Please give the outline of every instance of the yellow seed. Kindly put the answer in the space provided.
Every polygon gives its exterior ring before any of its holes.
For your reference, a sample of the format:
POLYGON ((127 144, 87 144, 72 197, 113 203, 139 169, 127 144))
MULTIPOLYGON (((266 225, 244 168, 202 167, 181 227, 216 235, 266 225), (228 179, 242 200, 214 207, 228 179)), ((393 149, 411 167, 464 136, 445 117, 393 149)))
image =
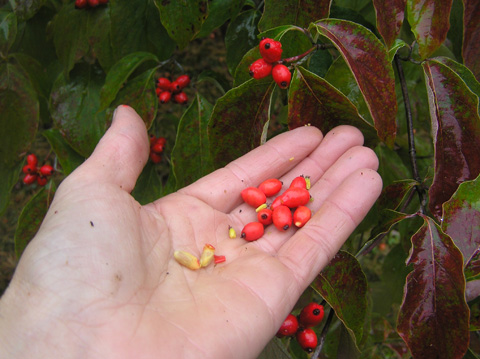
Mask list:
POLYGON ((236 232, 234 228, 233 227, 229 227, 229 238, 234 239, 236 238, 236 232))
POLYGON ((310 178, 309 176, 305 176, 306 188, 308 191, 311 187, 311 183, 310 178))
POLYGON ((258 212, 263 209, 267 208, 267 204, 265 203, 256 208, 256 212, 258 212))
POLYGON ((194 255, 188 252, 184 251, 175 251, 174 253, 174 257, 178 263, 192 270, 196 270, 200 268, 200 262, 198 258, 194 255))
POLYGON ((212 245, 208 244, 205 244, 204 246, 200 260, 200 265, 201 267, 205 267, 207 266, 213 261, 214 257, 215 249, 212 245))
POLYGON ((291 161, 295 160, 294 159, 294 157, 292 157, 288 160, 291 161))

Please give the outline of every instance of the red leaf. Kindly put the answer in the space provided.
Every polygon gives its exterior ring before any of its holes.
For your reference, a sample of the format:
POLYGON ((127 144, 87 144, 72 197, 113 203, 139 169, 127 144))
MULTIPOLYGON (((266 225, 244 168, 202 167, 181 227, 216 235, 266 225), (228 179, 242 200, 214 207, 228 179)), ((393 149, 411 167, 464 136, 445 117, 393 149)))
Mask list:
POLYGON ((463 273, 463 262, 461 253, 448 236, 442 232, 432 218, 424 217, 424 224, 412 238, 412 251, 406 264, 413 264, 414 269, 407 277, 404 297, 397 323, 397 330, 408 346, 414 358, 458 359, 462 358, 468 348, 469 342, 469 310, 465 300, 465 279, 463 273))
POLYGON ((476 78, 480 81, 480 48, 479 44, 480 32, 480 2, 477 0, 463 0, 464 6, 464 32, 462 54, 464 60, 464 64, 473 72, 476 78))
POLYGON ((317 28, 320 33, 330 39, 340 52, 350 68, 364 97, 374 122, 379 138, 391 147, 395 139, 397 106, 395 90, 395 80, 392 66, 386 49, 376 36, 363 26, 348 21, 333 19, 326 19, 316 23, 317 28))
POLYGON ((449 19, 453 0, 409 0, 407 3, 408 21, 419 45, 419 53, 422 59, 429 57, 434 51, 438 49, 445 40, 450 26, 449 19))
POLYGON ((376 11, 377 27, 387 46, 387 48, 391 48, 395 40, 399 34, 404 20, 404 12, 407 0, 372 0, 376 11))
POLYGON ((442 204, 450 199, 460 183, 476 178, 480 172, 480 120, 478 112, 478 98, 466 85, 458 75, 447 66, 436 60, 431 60, 423 63, 423 67, 427 77, 427 87, 429 95, 429 102, 435 145, 435 173, 433 182, 429 192, 430 201, 429 206, 432 213, 439 219, 442 215, 442 204))

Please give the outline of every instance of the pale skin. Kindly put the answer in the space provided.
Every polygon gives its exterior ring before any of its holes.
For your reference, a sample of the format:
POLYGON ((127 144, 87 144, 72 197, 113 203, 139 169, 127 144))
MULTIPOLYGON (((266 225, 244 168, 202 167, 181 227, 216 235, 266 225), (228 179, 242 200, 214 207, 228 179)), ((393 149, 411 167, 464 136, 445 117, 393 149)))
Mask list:
POLYGON ((0 301, 0 358, 255 358, 272 338, 302 293, 335 254, 366 214, 380 194, 382 183, 377 171, 378 161, 373 151, 363 146, 363 137, 357 129, 347 126, 336 127, 324 136, 314 127, 299 128, 275 137, 262 146, 189 186, 142 207, 129 193, 148 158, 149 147, 146 128, 134 109, 120 105, 115 114, 113 123, 90 158, 61 183, 42 226, 22 256, 10 285, 0 301), (256 186, 268 177, 283 180, 285 188, 294 177, 303 174, 311 177, 313 201, 308 205, 315 214, 301 230, 291 229, 284 232, 268 226, 264 236, 257 241, 249 243, 239 237, 230 240, 227 229, 232 226, 239 234, 244 224, 255 219, 255 210, 241 201, 240 191, 247 186, 256 186), (205 243, 213 244, 218 255, 225 255, 226 262, 193 271, 182 266, 173 259, 174 250, 184 250, 199 256, 205 243))

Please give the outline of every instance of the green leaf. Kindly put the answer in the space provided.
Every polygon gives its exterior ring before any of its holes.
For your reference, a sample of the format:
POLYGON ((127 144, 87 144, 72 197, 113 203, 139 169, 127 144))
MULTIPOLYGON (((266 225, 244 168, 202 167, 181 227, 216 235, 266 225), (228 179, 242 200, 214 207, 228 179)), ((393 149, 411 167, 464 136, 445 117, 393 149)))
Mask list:
POLYGON ((469 310, 465 300, 465 279, 463 273, 463 261, 461 253, 451 240, 430 217, 423 216, 424 224, 412 238, 412 249, 406 265, 413 265, 413 270, 407 277, 404 298, 400 311, 397 323, 397 330, 409 348, 414 358, 462 359, 469 345, 469 310))
POLYGON ((260 80, 251 79, 243 84, 228 91, 223 97, 219 98, 213 110, 208 128, 210 147, 214 164, 216 168, 222 167, 256 147, 262 144, 266 137, 265 127, 268 123, 271 98, 275 83, 269 78, 260 80))
POLYGON ((158 58, 153 54, 146 52, 135 52, 124 57, 112 66, 106 77, 105 83, 101 90, 100 97, 100 107, 99 111, 105 110, 115 98, 118 92, 133 72, 143 63, 149 61, 153 61, 158 64, 159 62, 158 58))
POLYGON ((19 174, 21 173, 23 165, 23 161, 21 161, 15 165, 8 166, 0 160, 0 173, 2 174, 0 177, 0 215, 4 212, 7 207, 9 203, 9 199, 12 192, 14 186, 17 182, 19 178, 19 174))
POLYGON ((213 83, 224 95, 231 87, 229 81, 225 78, 224 74, 219 73, 211 70, 204 70, 197 76, 196 83, 198 84, 205 81, 205 82, 209 82, 213 83))
POLYGON ((378 30, 385 42, 387 48, 390 49, 399 35, 403 23, 405 8, 407 0, 372 0, 376 11, 376 21, 378 30))
POLYGON ((230 19, 235 19, 235 18, 242 7, 244 2, 243 0, 211 0, 209 3, 209 10, 208 15, 204 23, 203 23, 200 31, 197 35, 197 37, 203 37, 209 35, 212 31, 226 23, 230 19))
POLYGON ((68 81, 63 74, 58 77, 53 86, 50 98, 50 105, 51 115, 55 125, 60 131, 69 145, 77 152, 84 157, 88 157, 90 155, 107 128, 106 117, 105 112, 98 112, 100 95, 100 90, 105 80, 102 72, 97 68, 84 65, 78 65, 72 72, 68 81))
POLYGON ((426 78, 435 149, 435 173, 432 185, 429 190, 429 207, 432 213, 438 218, 442 218, 442 204, 449 200, 461 182, 475 179, 480 173, 480 129, 480 117, 478 112, 479 98, 451 68, 434 59, 422 63, 426 78))
POLYGON ((416 180, 406 179, 395 181, 384 188, 377 202, 380 208, 387 208, 397 210, 402 202, 406 199, 407 194, 416 186, 420 184, 415 181, 416 180))
POLYGON ((266 0, 263 15, 259 23, 259 30, 264 31, 284 24, 293 25, 305 28, 312 22, 328 17, 330 9, 331 0, 285 0, 280 2, 276 0, 266 0))
POLYGON ((292 359, 292 357, 288 352, 280 339, 276 338, 273 338, 266 346, 257 358, 258 359, 292 359))
POLYGON ((14 42, 17 34, 17 18, 15 14, 16 13, 4 11, 0 11, 0 54, 6 55, 14 42))
POLYGON ((363 272, 359 263, 354 256, 344 251, 340 251, 333 257, 331 261, 316 278, 312 284, 314 289, 322 296, 333 309, 338 318, 342 321, 357 346, 361 343, 364 336, 364 327, 367 311, 367 291, 368 287, 367 280, 363 272))
POLYGON ((175 144, 171 154, 172 168, 176 181, 176 189, 182 188, 194 182, 198 179, 212 172, 214 169, 211 157, 207 129, 209 119, 212 112, 213 106, 197 93, 193 101, 183 115, 179 122, 175 144))
POLYGON ((60 164, 63 171, 64 175, 68 175, 80 165, 84 162, 85 158, 76 152, 65 140, 58 129, 52 129, 54 128, 42 131, 42 135, 46 137, 47 140, 55 154, 60 164))
POLYGON ((185 48, 188 43, 194 38, 200 30, 204 21, 206 20, 208 13, 208 1, 204 0, 165 1, 155 0, 155 3, 159 10, 162 23, 169 35, 178 45, 180 49, 185 48))
POLYGON ((339 125, 350 125, 355 126, 363 132, 367 143, 371 144, 375 143, 376 135, 374 128, 362 118, 353 104, 339 91, 322 78, 301 67, 296 67, 292 79, 289 92, 288 105, 288 124, 290 129, 310 124, 317 127, 324 133, 339 125))
POLYGON ((40 188, 40 189, 28 202, 23 209, 19 217, 14 237, 15 247, 15 251, 17 258, 19 258, 30 241, 37 232, 46 214, 54 195, 56 188, 54 183, 51 179, 46 186, 40 188))
POLYGON ((449 18, 453 0, 407 0, 407 9, 408 19, 411 29, 414 34, 419 48, 419 52, 421 59, 425 59, 435 52, 445 40, 449 27, 449 18))
POLYGON ((375 35, 365 27, 348 21, 333 19, 326 19, 315 23, 315 27, 320 34, 328 38, 340 52, 353 73, 373 119, 379 138, 392 148, 395 139, 397 106, 395 90, 395 79, 392 66, 385 48, 375 35))
POLYGON ((474 74, 476 78, 480 80, 480 48, 478 45, 478 34, 480 30, 480 3, 476 0, 463 0, 464 8, 464 32, 462 52, 464 63, 474 74))
POLYGON ((154 163, 149 160, 137 180, 134 190, 132 191, 132 195, 140 204, 144 205, 152 202, 156 200, 162 196, 163 187, 161 179, 157 171, 154 163))
POLYGON ((23 0, 9 0, 10 5, 13 10, 16 14, 19 19, 23 20, 27 20, 34 16, 38 12, 40 8, 46 4, 47 0, 31 0, 27 1, 23 0))

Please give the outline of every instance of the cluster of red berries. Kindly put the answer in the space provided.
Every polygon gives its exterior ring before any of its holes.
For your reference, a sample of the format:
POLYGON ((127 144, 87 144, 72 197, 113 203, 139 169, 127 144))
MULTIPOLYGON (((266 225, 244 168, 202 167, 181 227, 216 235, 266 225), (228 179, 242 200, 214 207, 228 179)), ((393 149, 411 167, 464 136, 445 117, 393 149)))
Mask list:
POLYGON ((188 98, 183 89, 189 85, 190 81, 190 77, 184 74, 179 76, 176 80, 172 81, 165 77, 161 77, 157 79, 156 86, 156 93, 158 97, 160 103, 164 104, 169 102, 173 96, 173 101, 179 104, 185 104, 188 102, 188 98))
POLYGON ((293 224, 299 228, 304 226, 311 217, 311 210, 306 206, 310 200, 310 180, 308 176, 299 176, 293 179, 288 189, 284 191, 281 195, 277 196, 269 206, 267 204, 267 197, 271 197, 276 195, 281 191, 283 184, 279 179, 268 179, 263 182, 257 187, 247 187, 240 193, 244 202, 255 208, 257 213, 257 221, 246 224, 241 233, 241 237, 248 241, 254 241, 263 236, 265 227, 273 223, 276 228, 281 231, 285 231, 290 228, 293 224))
POLYGON ((54 169, 52 166, 45 164, 41 166, 38 166, 38 160, 36 154, 28 154, 27 157, 27 163, 22 170, 25 175, 23 179, 23 183, 27 185, 37 182, 38 185, 43 186, 48 182, 48 178, 54 173, 54 169))
POLYGON ((94 8, 100 5, 109 3, 108 2, 108 0, 75 0, 75 8, 79 9, 88 8, 94 8))
POLYGON ((158 137, 158 139, 155 135, 151 134, 150 137, 150 152, 149 156, 152 162, 156 164, 160 162, 162 158, 161 155, 164 149, 164 147, 166 143, 166 139, 163 137, 158 137))
POLYGON ((318 343, 318 339, 316 333, 312 328, 318 325, 323 320, 324 314, 324 307, 318 303, 312 302, 303 308, 298 316, 294 316, 293 314, 289 314, 282 324, 277 333, 276 336, 280 338, 288 336, 295 336, 295 337, 299 344, 305 351, 309 353, 313 352, 318 343))
POLYGON ((260 53, 262 57, 251 64, 249 68, 249 72, 252 77, 256 79, 265 78, 271 74, 274 80, 280 88, 285 89, 289 86, 292 76, 289 68, 282 63, 281 64, 282 46, 280 42, 269 38, 265 38, 260 41, 259 47, 260 53))

